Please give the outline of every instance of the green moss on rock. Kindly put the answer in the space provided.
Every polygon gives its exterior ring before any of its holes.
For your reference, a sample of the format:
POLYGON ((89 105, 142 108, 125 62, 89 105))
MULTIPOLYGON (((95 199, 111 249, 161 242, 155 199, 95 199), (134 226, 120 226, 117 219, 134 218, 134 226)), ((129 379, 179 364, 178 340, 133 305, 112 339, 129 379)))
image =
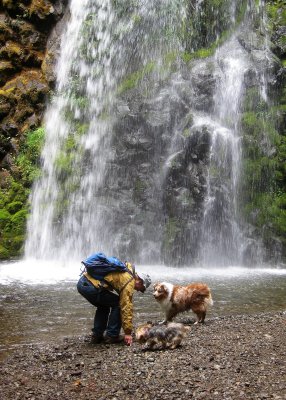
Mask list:
POLYGON ((19 201, 15 201, 11 203, 10 202, 7 206, 7 209, 10 214, 14 214, 20 210, 22 209, 23 205, 23 203, 19 201))
POLYGON ((1 230, 5 229, 6 225, 10 222, 11 218, 11 216, 9 212, 7 210, 3 209, 4 210, 0 210, 0 226, 1 230))
POLYGON ((135 72, 131 74, 126 78, 123 81, 119 86, 118 89, 118 94, 121 94, 128 90, 135 88, 142 79, 153 71, 155 67, 155 63, 153 62, 149 62, 149 63, 142 68, 142 69, 135 72))
POLYGON ((9 250, 2 245, 0 243, 0 260, 5 260, 9 258, 10 254, 9 250))
POLYGON ((45 133, 43 128, 38 128, 37 130, 31 131, 24 135, 25 139, 23 140, 20 148, 20 152, 16 160, 16 164, 19 168, 22 177, 22 181, 25 185, 29 187, 40 175, 39 161, 41 149, 44 141, 44 137, 45 133))
POLYGON ((249 88, 246 94, 243 108, 244 112, 241 121, 241 126, 243 134, 243 150, 241 188, 241 199, 246 220, 257 227, 262 236, 265 246, 271 253, 271 246, 273 243, 273 238, 279 238, 281 244, 285 247, 286 243, 285 237, 286 231, 286 197, 285 193, 286 185, 286 146, 285 125, 285 119, 283 99, 283 90, 276 92, 276 100, 278 104, 270 106, 262 99, 257 88, 249 88))
POLYGON ((22 209, 11 216, 11 218, 4 231, 6 231, 13 234, 13 236, 17 236, 22 235, 24 234, 26 229, 27 209, 22 209))
POLYGON ((2 249, 2 259, 19 256, 22 252, 25 239, 26 224, 28 215, 28 208, 27 204, 32 184, 39 174, 39 161, 45 133, 43 128, 40 128, 26 133, 20 146, 19 154, 14 161, 18 168, 18 179, 11 177, 9 184, 0 192, 0 226, 2 234, 0 238, 0 245, 2 249))
POLYGON ((167 251, 170 250, 171 245, 174 243, 177 235, 180 231, 180 225, 181 227, 180 221, 176 218, 170 218, 167 222, 165 226, 165 231, 163 245, 167 251))

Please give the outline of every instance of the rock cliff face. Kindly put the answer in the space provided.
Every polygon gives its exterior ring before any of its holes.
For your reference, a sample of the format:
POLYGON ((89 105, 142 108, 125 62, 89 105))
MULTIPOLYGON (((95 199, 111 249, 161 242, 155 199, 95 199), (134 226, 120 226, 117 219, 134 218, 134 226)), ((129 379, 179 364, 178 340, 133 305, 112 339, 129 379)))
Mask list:
MULTIPOLYGON (((114 214, 112 233, 116 232, 119 252, 137 258, 140 248, 150 248, 150 258, 163 260, 178 263, 189 263, 197 257, 204 213, 203 206, 207 194, 211 144, 214 129, 207 125, 194 126, 194 113, 214 113, 216 89, 215 63, 212 58, 216 49, 231 35, 230 18, 225 18, 228 1, 200 1, 188 0, 188 18, 183 30, 185 53, 180 55, 183 68, 178 75, 172 71, 172 82, 161 82, 162 90, 152 88, 153 96, 146 97, 140 87, 140 82, 148 81, 152 68, 134 69, 119 89, 112 147, 116 157, 110 168, 116 170, 116 180, 112 170, 103 191, 111 200, 107 207, 106 215, 114 214), (163 185, 157 187, 158 172, 168 157, 163 185), (203 8, 199 19, 194 14, 198 3, 203 8), (173 146, 173 153, 168 151, 174 136, 173 131, 178 133, 173 146), (140 238, 146 234, 150 241, 145 245, 140 238), (163 204, 158 213, 158 203, 163 204)), ((24 0, 20 1, 0 0, 0 184, 4 194, 0 196, 0 205, 3 209, 0 219, 0 258, 4 259, 21 254, 25 233, 28 192, 38 172, 33 169, 39 158, 39 148, 44 132, 36 130, 41 124, 47 100, 55 85, 55 64, 59 48, 59 36, 68 16, 66 0, 24 0)), ((244 76, 244 100, 240 110, 241 129, 243 140, 241 185, 238 189, 241 214, 241 220, 247 221, 245 234, 250 241, 244 256, 251 262, 257 248, 253 244, 259 236, 268 252, 264 258, 273 258, 285 250, 286 219, 285 176, 285 60, 285 11, 281 0, 267 2, 266 8, 269 26, 271 65, 265 75, 268 86, 268 104, 262 99, 256 72, 249 67, 244 76)), ((238 38, 240 45, 258 65, 265 65, 262 42, 265 38, 259 32, 259 23, 257 18, 253 23, 254 31, 251 39, 241 32, 238 38)), ((73 157, 59 159, 58 174, 70 190, 69 171, 73 157)), ((237 23, 240 24, 247 7, 247 0, 234 1, 237 23)), ((212 172, 218 198, 218 211, 224 200, 220 191, 223 185, 218 181, 214 164, 212 172)), ((75 98, 85 109, 86 101, 81 94, 75 92, 75 98)), ((77 121, 81 136, 88 121, 77 121)), ((77 150, 71 139, 67 144, 69 153, 77 150)), ((67 211, 59 209, 59 221, 67 211)), ((67 207, 66 201, 59 201, 61 208, 67 207)), ((69 193, 62 193, 59 198, 67 199, 69 193)), ((133 16, 140 25, 140 18, 133 16)), ((124 2, 117 7, 126 7, 124 2)))
POLYGON ((57 38, 60 28, 56 29, 48 42, 52 29, 63 16, 66 4, 65 0, 56 0, 52 1, 40 0, 23 1, 1 0, 0 5, 0 160, 1 174, 0 183, 3 188, 13 167, 13 155, 17 152, 21 135, 29 130, 34 129, 40 125, 45 107, 48 94, 55 80, 54 69, 56 54, 57 38))
POLYGON ((21 1, 1 0, 0 5, 0 186, 1 190, 0 199, 0 259, 5 259, 17 256, 22 253, 25 236, 27 209, 27 200, 32 182, 35 177, 33 165, 39 164, 39 140, 43 141, 43 130, 38 131, 31 139, 33 143, 27 146, 27 133, 35 131, 41 124, 48 96, 55 84, 55 66, 59 45, 59 40, 64 19, 64 13, 67 4, 67 0, 25 0, 21 1), (23 151, 22 162, 20 157, 21 147, 23 151), (30 154, 26 158, 27 150, 30 154))

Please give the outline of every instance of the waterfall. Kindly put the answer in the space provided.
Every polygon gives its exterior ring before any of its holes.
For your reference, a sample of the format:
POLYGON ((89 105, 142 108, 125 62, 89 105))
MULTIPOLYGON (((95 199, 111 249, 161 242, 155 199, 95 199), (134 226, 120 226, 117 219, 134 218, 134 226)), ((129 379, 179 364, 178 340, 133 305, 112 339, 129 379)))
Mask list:
POLYGON ((233 37, 226 45, 221 47, 215 54, 217 75, 218 74, 215 93, 215 107, 212 120, 208 121, 203 118, 197 124, 210 124, 212 133, 211 137, 210 158, 207 179, 207 191, 204 208, 204 214, 202 224, 202 236, 200 254, 199 258, 204 264, 233 263, 242 264, 243 235, 238 224, 238 214, 237 199, 241 154, 240 143, 241 135, 239 129, 240 101, 242 96, 244 75, 248 66, 245 54, 237 44, 237 38, 233 37))
MULTIPOLYGON (((119 114, 124 116, 128 107, 116 97, 145 74, 150 80, 147 85, 158 85, 159 80, 164 78, 164 56, 179 45, 175 31, 184 17, 184 9, 178 2, 170 0, 146 1, 139 1, 137 5, 125 0, 119 3, 109 0, 87 0, 83 2, 72 0, 70 6, 71 17, 62 39, 61 52, 57 68, 57 86, 56 93, 45 115, 46 139, 42 155, 42 178, 35 184, 31 198, 32 209, 28 225, 28 237, 25 250, 26 257, 49 258, 77 258, 96 249, 100 249, 110 253, 118 251, 113 228, 116 224, 116 209, 125 205, 118 204, 117 194, 126 183, 119 181, 114 161, 117 156, 114 146, 114 125, 119 114), (108 197, 107 186, 114 191, 114 197, 108 197), (152 71, 152 77, 147 76, 152 71)), ((126 219, 130 221, 131 217, 126 214, 126 219)), ((123 229, 117 224, 117 230, 123 229)))
MULTIPOLYGON (((262 99, 266 100, 267 92, 265 71, 268 63, 267 52, 269 51, 266 31, 263 32, 265 38, 262 49, 266 57, 262 68, 249 53, 242 43, 241 37, 244 29, 249 29, 255 8, 263 16, 264 2, 260 2, 256 7, 250 1, 249 6, 249 14, 241 28, 237 29, 230 40, 216 51, 215 58, 217 78, 216 82, 214 114, 210 118, 200 118, 198 124, 208 124, 212 133, 207 178, 207 190, 204 205, 204 213, 202 221, 202 231, 198 261, 203 264, 212 265, 240 265, 247 262, 244 258, 250 242, 245 233, 239 208, 239 190, 242 152, 241 143, 243 135, 240 124, 242 105, 244 97, 246 76, 250 71, 255 74, 262 99)), ((257 240, 255 246, 256 256, 251 262, 262 263, 262 246, 257 240)), ((260 29, 263 29, 265 25, 261 24, 260 29)))
POLYGON ((26 257, 70 259, 82 258, 94 251, 101 251, 124 258, 132 257, 137 262, 187 264, 197 262, 204 264, 241 264, 248 241, 239 211, 239 188, 241 164, 241 141, 240 114, 245 88, 246 77, 250 72, 256 76, 261 92, 265 92, 264 63, 256 61, 242 43, 244 30, 251 32, 251 16, 265 7, 263 3, 244 1, 225 1, 225 28, 229 37, 220 43, 221 27, 216 23, 216 28, 203 35, 205 27, 203 7, 208 3, 201 1, 149 0, 128 1, 95 0, 72 0, 70 6, 70 19, 62 38, 61 50, 57 68, 57 88, 45 116, 46 139, 42 155, 42 177, 35 183, 31 197, 31 214, 28 224, 28 237, 25 250, 26 257), (200 48, 214 45, 218 48, 205 56, 200 48), (188 28, 190 13, 193 19, 192 29, 188 28), (242 13, 245 3, 248 8, 242 13))

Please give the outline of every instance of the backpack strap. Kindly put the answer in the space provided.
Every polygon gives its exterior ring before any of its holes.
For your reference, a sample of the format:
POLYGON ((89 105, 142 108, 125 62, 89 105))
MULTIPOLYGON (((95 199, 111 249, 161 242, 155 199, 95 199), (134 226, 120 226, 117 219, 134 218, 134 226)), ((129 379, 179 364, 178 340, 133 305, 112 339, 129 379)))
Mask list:
POLYGON ((131 275, 130 279, 127 281, 121 289, 119 293, 121 293, 124 288, 134 279, 136 278, 132 275, 131 275))
POLYGON ((133 264, 129 262, 125 261, 125 263, 124 263, 127 269, 127 272, 133 276, 134 278, 135 276, 135 268, 134 264, 133 264))
POLYGON ((121 289, 119 293, 121 293, 122 290, 134 279, 135 279, 135 266, 132 264, 128 262, 125 262, 126 268, 127 266, 127 271, 125 272, 128 272, 131 276, 130 278, 124 285, 121 289), (130 267, 133 270, 131 271, 130 272, 130 267))

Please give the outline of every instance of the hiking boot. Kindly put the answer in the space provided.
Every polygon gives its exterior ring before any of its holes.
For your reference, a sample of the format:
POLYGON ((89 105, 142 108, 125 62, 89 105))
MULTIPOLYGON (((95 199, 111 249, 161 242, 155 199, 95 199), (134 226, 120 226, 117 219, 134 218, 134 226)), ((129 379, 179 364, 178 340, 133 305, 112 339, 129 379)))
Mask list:
POLYGON ((107 344, 114 344, 123 342, 124 338, 121 336, 105 336, 104 339, 104 343, 107 344))
POLYGON ((92 335, 91 338, 91 339, 90 343, 93 344, 98 344, 102 342, 103 342, 103 336, 92 335))

